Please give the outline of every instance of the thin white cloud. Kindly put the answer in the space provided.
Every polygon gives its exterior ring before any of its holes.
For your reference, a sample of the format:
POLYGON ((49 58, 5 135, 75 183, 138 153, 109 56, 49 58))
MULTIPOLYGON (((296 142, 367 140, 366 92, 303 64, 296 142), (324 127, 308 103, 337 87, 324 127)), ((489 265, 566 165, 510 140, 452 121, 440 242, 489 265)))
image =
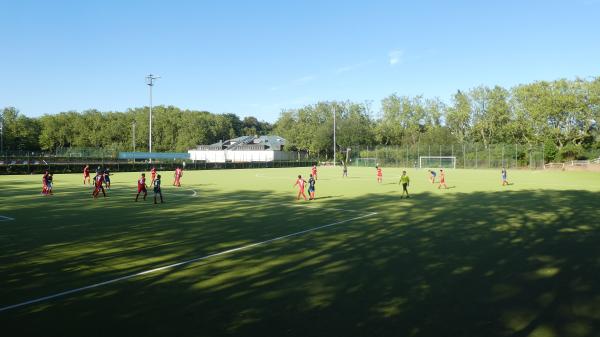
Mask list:
POLYGON ((303 84, 311 81, 317 78, 313 75, 308 75, 299 78, 293 81, 293 84, 303 84))
POLYGON ((355 70, 364 66, 370 64, 374 62, 374 60, 369 60, 367 61, 358 63, 341 67, 336 69, 335 71, 338 75, 339 74, 355 70))
POLYGON ((392 66, 402 63, 403 59, 404 52, 401 50, 397 49, 390 52, 389 53, 389 64, 392 66))
POLYGON ((293 80, 286 84, 275 85, 270 87, 269 90, 272 91, 277 91, 284 88, 293 86, 302 85, 312 81, 316 79, 318 77, 314 75, 305 75, 307 76, 300 77, 293 80))

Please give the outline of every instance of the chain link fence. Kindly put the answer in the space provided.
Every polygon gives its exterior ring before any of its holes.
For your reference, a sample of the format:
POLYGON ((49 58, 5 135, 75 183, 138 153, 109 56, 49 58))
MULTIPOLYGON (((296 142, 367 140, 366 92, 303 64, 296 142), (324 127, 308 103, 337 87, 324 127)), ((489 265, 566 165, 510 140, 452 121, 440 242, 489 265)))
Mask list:
POLYGON ((416 145, 378 146, 355 146, 351 147, 348 155, 351 166, 373 166, 377 164, 390 167, 419 167, 419 158, 423 156, 432 157, 456 157, 456 168, 476 169, 481 168, 519 168, 542 169, 546 161, 543 144, 535 145, 507 144, 490 145, 478 144, 414 144, 416 145))

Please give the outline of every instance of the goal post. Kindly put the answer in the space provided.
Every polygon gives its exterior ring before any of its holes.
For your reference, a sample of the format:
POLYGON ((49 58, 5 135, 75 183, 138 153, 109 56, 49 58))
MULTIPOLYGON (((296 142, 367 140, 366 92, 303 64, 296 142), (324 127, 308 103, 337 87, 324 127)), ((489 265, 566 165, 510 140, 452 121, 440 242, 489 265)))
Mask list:
POLYGON ((419 168, 451 168, 456 169, 456 156, 419 156, 419 168))
POLYGON ((355 161, 354 159, 355 166, 374 167, 377 165, 377 159, 375 158, 355 158, 355 161))

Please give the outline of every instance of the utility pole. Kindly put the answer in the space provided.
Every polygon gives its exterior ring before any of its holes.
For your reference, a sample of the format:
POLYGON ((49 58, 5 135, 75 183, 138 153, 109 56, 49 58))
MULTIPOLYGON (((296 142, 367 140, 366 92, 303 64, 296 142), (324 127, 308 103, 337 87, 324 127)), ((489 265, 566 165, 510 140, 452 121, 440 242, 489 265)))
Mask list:
MULTIPOLYGON (((149 153, 152 153, 152 89, 155 80, 160 78, 160 76, 154 76, 153 74, 149 74, 146 78, 146 83, 149 87, 149 141, 149 153)), ((152 159, 150 156, 149 160, 151 163, 152 159)))

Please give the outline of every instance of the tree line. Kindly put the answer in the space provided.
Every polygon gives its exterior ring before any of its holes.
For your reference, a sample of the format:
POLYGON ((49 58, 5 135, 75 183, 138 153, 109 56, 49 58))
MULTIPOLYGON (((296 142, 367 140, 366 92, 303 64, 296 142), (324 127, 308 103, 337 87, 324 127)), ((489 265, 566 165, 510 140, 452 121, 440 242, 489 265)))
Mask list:
MULTIPOLYGON (((33 118, 26 117, 13 107, 3 108, 2 116, 4 123, 4 150, 31 151, 42 150, 51 152, 61 148, 102 148, 117 151, 132 151, 135 137, 136 151, 148 151, 149 108, 130 109, 124 112, 102 112, 95 110, 88 110, 81 112, 65 112, 33 118)), ((172 106, 158 106, 153 108, 152 128, 153 132, 153 151, 164 152, 185 151, 199 144, 209 144, 243 135, 261 135, 271 133, 272 125, 252 117, 241 118, 234 114, 214 114, 204 111, 183 110, 172 106)))
MULTIPOLYGON (((392 94, 381 101, 381 109, 374 114, 370 102, 321 102, 296 109, 285 109, 273 125, 253 117, 241 118, 234 114, 215 114, 205 111, 183 110, 173 106, 153 107, 153 151, 184 151, 199 144, 209 144, 243 135, 277 134, 287 139, 289 149, 305 150, 317 156, 331 156, 333 151, 333 122, 335 112, 336 128, 336 151, 352 146, 479 143, 484 147, 500 144, 544 145, 548 160, 580 158, 600 149, 600 77, 584 79, 543 81, 519 85, 511 88, 481 86, 464 91, 458 90, 447 103, 438 98, 392 94)), ((99 147, 119 151, 131 151, 133 146, 133 129, 135 123, 135 142, 137 151, 146 151, 148 135, 148 108, 136 108, 121 112, 102 112, 95 110, 79 112, 65 112, 33 118, 26 117, 12 106, 2 110, 4 150, 36 150, 53 151, 59 148, 76 147, 99 147)))
POLYGON ((592 153, 597 156, 600 151, 600 77, 589 80, 584 79, 545 81, 519 85, 509 89, 498 86, 491 87, 481 86, 465 91, 458 90, 447 104, 438 98, 413 97, 392 94, 382 100, 380 113, 373 117, 369 103, 339 102, 320 103, 282 112, 273 130, 288 140, 293 147, 331 156, 333 149, 333 113, 336 117, 337 151, 356 145, 383 145, 412 146, 416 144, 481 144, 482 148, 500 144, 519 144, 532 147, 543 144, 547 160, 584 158, 592 153))

